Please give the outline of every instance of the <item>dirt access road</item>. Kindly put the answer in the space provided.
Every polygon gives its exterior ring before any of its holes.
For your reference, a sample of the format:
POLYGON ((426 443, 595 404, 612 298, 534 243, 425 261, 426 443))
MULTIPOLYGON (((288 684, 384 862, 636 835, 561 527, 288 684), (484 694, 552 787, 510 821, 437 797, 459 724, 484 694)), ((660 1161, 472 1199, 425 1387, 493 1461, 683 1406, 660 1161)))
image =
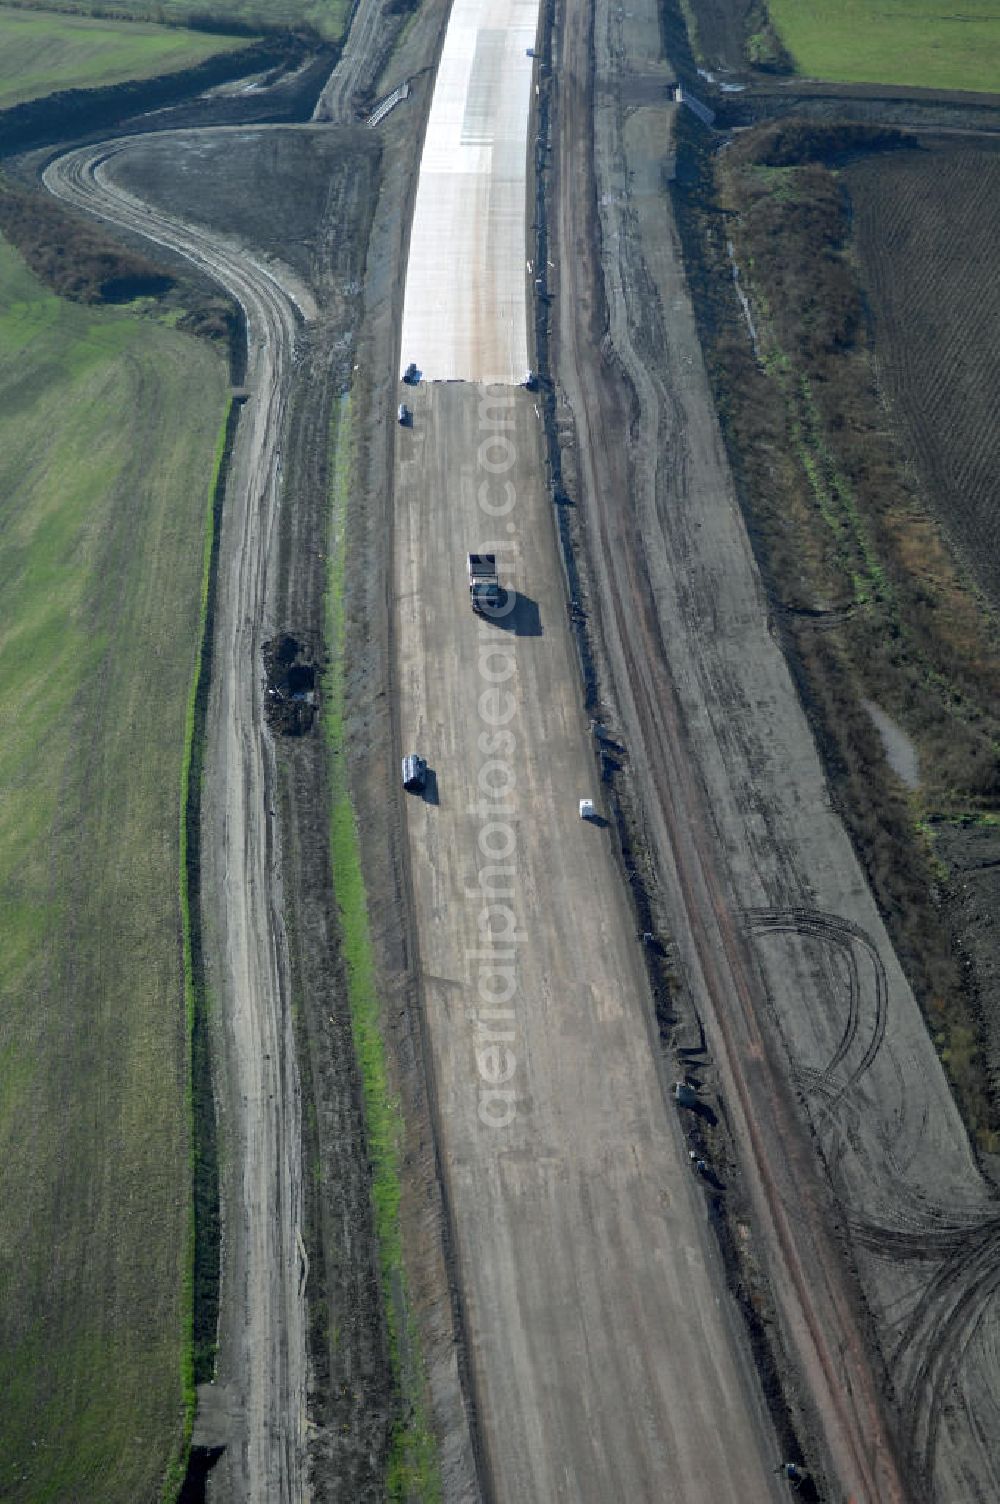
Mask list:
POLYGON ((73 151, 47 168, 45 183, 56 196, 187 257, 235 296, 246 312, 248 332, 247 384, 253 395, 241 415, 223 514, 204 784, 203 882, 205 936, 213 1001, 225 1023, 226 1118, 223 1126, 231 1172, 224 1195, 226 1255, 222 1303, 220 1376, 215 1415, 228 1446, 219 1470, 233 1498, 269 1504, 306 1498, 305 1452, 306 1428, 305 1260, 301 1239, 301 1165, 299 1083, 292 1029, 273 811, 273 748, 262 722, 260 645, 268 632, 265 606, 280 487, 279 445, 298 321, 312 310, 291 274, 255 261, 252 256, 153 210, 115 184, 111 168, 128 141, 73 151))
POLYGON ((762 1262, 770 1275, 787 1350, 806 1387, 807 1447, 817 1458, 832 1496, 883 1501, 931 1493, 945 1501, 996 1497, 996 1334, 995 1207, 977 1172, 944 1076, 844 830, 831 809, 818 756, 775 636, 730 477, 708 388, 662 172, 669 151, 671 115, 656 7, 642 0, 626 11, 599 0, 593 7, 558 6, 551 90, 557 176, 548 197, 555 272, 551 327, 564 474, 579 508, 606 690, 614 700, 661 885, 659 901, 680 957, 686 990, 706 1029, 721 1089, 742 1152, 762 1262), (864 1300, 846 1272, 844 1244, 863 1273, 864 1300), (871 1312, 887 1369, 871 1351, 871 1312), (651 104, 658 75, 664 103, 651 104))

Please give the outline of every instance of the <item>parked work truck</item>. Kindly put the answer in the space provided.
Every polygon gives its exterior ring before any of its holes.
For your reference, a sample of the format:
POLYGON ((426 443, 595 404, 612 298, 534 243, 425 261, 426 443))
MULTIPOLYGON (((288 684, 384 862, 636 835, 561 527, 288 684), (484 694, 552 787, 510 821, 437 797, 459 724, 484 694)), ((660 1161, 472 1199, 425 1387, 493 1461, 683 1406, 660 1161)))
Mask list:
POLYGON ((469 553, 468 558, 470 598, 473 609, 480 613, 496 611, 502 602, 495 554, 469 553))

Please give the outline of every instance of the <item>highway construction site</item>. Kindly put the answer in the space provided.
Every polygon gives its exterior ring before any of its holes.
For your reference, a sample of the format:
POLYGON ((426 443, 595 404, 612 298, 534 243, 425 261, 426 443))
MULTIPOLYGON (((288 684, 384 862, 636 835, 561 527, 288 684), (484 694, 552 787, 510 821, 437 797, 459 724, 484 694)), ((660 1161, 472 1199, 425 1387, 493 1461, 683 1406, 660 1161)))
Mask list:
POLYGON ((676 84, 699 85, 655 3, 428 0, 407 21, 380 0, 359 0, 343 49, 322 89, 300 61, 247 94, 220 89, 107 135, 23 157, 18 169, 176 273, 237 302, 247 337, 232 374, 240 396, 218 526, 200 830, 201 966, 212 997, 213 1075, 221 1153, 222 1269, 217 1370, 200 1388, 190 1495, 217 1501, 444 1500, 990 1500, 1000 1496, 999 1206, 829 786, 733 482, 706 365, 670 189, 680 152, 676 84), (360 963, 333 807, 353 809, 398 1175, 398 1262, 388 1259, 370 1080, 352 998, 360 963), (471 610, 466 559, 489 550, 497 559, 503 609, 471 610), (428 760, 422 793, 399 787, 404 754, 428 760))

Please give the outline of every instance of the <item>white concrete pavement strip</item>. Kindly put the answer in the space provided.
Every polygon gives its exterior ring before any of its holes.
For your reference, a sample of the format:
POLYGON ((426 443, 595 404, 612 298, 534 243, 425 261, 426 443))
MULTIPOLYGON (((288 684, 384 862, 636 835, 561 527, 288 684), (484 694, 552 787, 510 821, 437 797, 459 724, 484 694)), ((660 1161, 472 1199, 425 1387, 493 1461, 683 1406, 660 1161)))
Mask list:
POLYGON ((538 0, 454 0, 436 82, 421 162, 409 253, 402 325, 401 370, 414 363, 424 379, 522 382, 528 366, 525 221, 528 123, 535 64, 531 56, 538 22, 538 0))

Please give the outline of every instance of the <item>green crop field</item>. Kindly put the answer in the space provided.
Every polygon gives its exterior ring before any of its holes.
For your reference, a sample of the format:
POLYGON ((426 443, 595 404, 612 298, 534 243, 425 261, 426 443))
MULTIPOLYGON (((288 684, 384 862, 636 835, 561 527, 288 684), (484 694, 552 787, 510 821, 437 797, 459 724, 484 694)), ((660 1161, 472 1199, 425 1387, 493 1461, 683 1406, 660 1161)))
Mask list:
POLYGON ((197 654, 207 495, 228 386, 224 363, 207 344, 122 310, 95 310, 66 303, 45 291, 0 241, 0 906, 4 944, 0 1009, 0 1498, 33 1504, 154 1504, 181 1441, 191 1187, 185 1022, 179 903, 179 807, 187 705, 197 654))
POLYGON ((338 40, 342 34, 350 8, 349 0, 54 0, 21 0, 22 5, 41 11, 45 9, 118 19, 125 17, 140 21, 163 21, 175 26, 183 26, 191 18, 210 18, 221 30, 228 24, 237 23, 243 28, 258 27, 269 30, 309 25, 328 40, 338 40))
POLYGON ((958 10, 939 0, 767 0, 771 17, 800 74, 837 81, 897 84, 928 88, 1000 92, 1000 7, 995 0, 965 0, 958 10))
POLYGON ((175 71, 198 63, 215 54, 246 44, 244 40, 160 26, 117 22, 0 6, 0 110, 58 90, 101 86, 175 71))

